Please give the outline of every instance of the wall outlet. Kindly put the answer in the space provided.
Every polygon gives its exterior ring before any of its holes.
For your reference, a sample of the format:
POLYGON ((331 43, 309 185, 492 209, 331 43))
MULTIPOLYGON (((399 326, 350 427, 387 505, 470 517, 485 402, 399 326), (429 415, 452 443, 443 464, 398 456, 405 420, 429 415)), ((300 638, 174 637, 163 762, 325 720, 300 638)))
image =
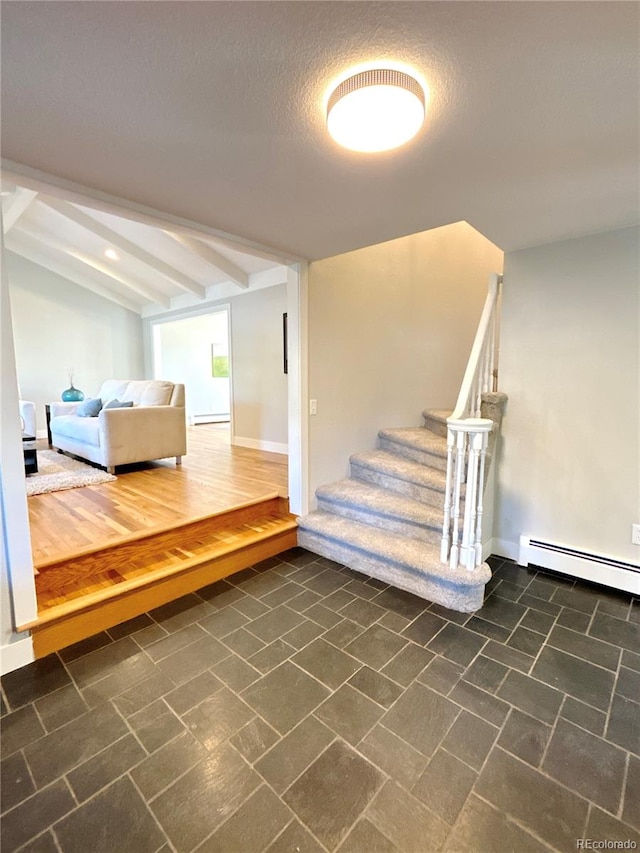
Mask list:
POLYGON ((640 545, 640 524, 632 524, 632 533, 631 540, 632 544, 636 545, 640 545))
POLYGON ((317 413, 317 399, 310 399, 309 404, 309 411, 310 415, 316 415, 317 413))

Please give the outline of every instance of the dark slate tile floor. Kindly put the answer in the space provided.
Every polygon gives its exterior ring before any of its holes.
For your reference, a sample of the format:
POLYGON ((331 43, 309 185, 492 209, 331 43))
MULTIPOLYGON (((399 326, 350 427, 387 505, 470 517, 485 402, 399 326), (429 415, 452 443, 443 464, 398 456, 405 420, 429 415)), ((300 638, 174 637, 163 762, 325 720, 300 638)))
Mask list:
POLYGON ((492 558, 494 573, 483 608, 474 615, 453 613, 298 548, 37 662, 2 679, 1 850, 70 853, 396 853, 542 853, 575 851, 578 839, 640 844, 640 599, 492 558))

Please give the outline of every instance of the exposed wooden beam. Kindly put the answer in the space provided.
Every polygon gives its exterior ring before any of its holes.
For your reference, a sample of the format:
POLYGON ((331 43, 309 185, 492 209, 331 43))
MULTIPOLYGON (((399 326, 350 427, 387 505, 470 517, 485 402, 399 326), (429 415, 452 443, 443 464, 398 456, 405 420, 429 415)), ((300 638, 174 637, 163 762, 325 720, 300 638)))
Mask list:
POLYGON ((23 233, 14 232, 7 238, 7 248, 16 254, 86 289, 139 315, 141 314, 141 305, 134 302, 105 286, 101 285, 87 275, 83 270, 83 266, 77 261, 77 268, 74 263, 75 259, 68 256, 63 260, 57 259, 41 244, 35 239, 23 233))
POLYGON ((170 231, 164 231, 170 236, 179 243, 197 255, 206 262, 228 277, 230 281, 244 288, 249 288, 249 275, 235 264, 220 254, 210 246, 202 242, 182 233, 170 231))
POLYGON ((21 233, 25 233, 30 237, 55 251, 72 258, 99 273, 108 279, 112 279, 143 298, 145 301, 158 304, 165 308, 170 308, 170 301, 168 297, 114 269, 110 266, 80 252, 73 247, 60 241, 51 235, 20 229, 21 233))
POLYGON ((70 255, 103 275, 116 281, 143 297, 148 301, 162 306, 168 310, 171 306, 170 298, 120 272, 113 269, 110 266, 82 253, 74 251, 69 253, 70 255))
POLYGON ((40 200, 45 206, 59 213, 80 226, 90 231, 122 252, 130 255, 143 263, 156 272, 173 282, 181 289, 194 295, 203 300, 206 294, 205 287, 170 264, 158 258, 134 242, 115 231, 89 214, 70 203, 63 200, 48 198, 40 200))
POLYGON ((25 212, 37 195, 35 191, 27 189, 21 187, 17 187, 14 193, 9 197, 3 208, 3 219, 4 233, 7 234, 25 212))
POLYGON ((0 163, 4 176, 16 184, 29 188, 48 196, 54 194, 71 202, 152 226, 191 236, 196 239, 210 239, 235 251, 240 252, 278 264, 286 265, 307 261, 302 257, 288 252, 267 247, 249 240, 161 211, 72 182, 54 175, 37 170, 6 158, 1 158, 0 163))

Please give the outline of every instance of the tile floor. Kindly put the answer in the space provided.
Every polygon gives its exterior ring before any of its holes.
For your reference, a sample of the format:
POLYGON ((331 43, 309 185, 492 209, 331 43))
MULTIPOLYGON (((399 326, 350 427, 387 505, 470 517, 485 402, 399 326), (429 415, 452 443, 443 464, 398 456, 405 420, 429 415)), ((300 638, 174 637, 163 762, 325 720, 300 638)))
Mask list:
POLYGON ((640 843, 640 599, 492 559, 495 571, 483 609, 472 616, 451 612, 297 548, 2 678, 2 851, 79 853, 267 853, 425 853, 455 851, 539 853, 577 850, 577 839, 640 843))

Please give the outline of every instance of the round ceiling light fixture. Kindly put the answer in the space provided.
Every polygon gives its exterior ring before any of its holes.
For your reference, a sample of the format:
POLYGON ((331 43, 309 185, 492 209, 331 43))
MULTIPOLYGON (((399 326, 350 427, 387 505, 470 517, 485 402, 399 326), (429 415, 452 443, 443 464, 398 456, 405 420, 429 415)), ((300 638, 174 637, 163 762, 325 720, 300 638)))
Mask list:
POLYGON ((415 136, 424 122, 426 101, 424 89, 414 77, 400 70, 379 68, 360 72, 348 77, 335 88, 329 97, 327 105, 327 126, 329 133, 337 143, 351 150, 370 153, 385 151, 401 146, 415 136))

